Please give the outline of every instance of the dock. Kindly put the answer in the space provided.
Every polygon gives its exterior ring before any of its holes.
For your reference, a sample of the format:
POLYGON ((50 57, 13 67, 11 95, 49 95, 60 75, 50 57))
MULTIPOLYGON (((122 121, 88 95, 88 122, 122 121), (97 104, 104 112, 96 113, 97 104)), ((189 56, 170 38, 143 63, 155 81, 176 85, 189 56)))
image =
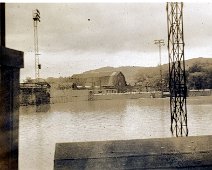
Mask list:
POLYGON ((54 170, 84 170, 82 169, 91 170, 106 170, 135 169, 204 169, 212 169, 212 135, 210 136, 199 136, 183 137, 175 138, 177 137, 166 138, 144 139, 123 140, 105 141, 78 142, 66 143, 57 143, 55 150, 54 166, 54 170))

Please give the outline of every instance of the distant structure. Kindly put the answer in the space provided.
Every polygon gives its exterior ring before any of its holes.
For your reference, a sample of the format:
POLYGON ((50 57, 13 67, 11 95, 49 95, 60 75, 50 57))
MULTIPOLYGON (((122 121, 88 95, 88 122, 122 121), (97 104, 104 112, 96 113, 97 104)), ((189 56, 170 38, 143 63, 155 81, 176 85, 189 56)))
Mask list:
POLYGON ((41 64, 39 62, 39 57, 40 53, 39 55, 38 40, 38 22, 40 22, 40 13, 38 9, 35 9, 33 12, 33 17, 34 33, 34 43, 35 59, 35 78, 36 82, 38 82, 40 77, 39 72, 39 71, 41 68, 41 64))
POLYGON ((163 86, 163 82, 162 69, 161 54, 161 47, 165 45, 164 40, 162 39, 158 40, 154 40, 154 44, 158 45, 159 49, 159 53, 160 65, 160 84, 161 88, 160 86, 161 93, 161 97, 163 97, 163 89, 164 91, 163 86))
POLYGON ((168 34, 168 41, 169 63, 169 77, 170 100, 171 122, 171 131, 173 135, 177 137, 180 136, 188 136, 187 117, 187 111, 186 102, 187 90, 185 72, 184 48, 184 44, 183 23, 183 3, 174 2, 171 2, 167 3, 167 12, 168 34))
POLYGON ((36 83, 32 82, 20 83, 20 96, 19 94, 20 101, 20 105, 25 105, 23 106, 30 105, 34 105, 49 104, 50 102, 50 89, 51 87, 47 82, 39 80, 40 81, 36 83))
POLYGON ((118 71, 114 72, 92 72, 79 74, 75 74, 71 77, 73 84, 75 84, 76 87, 82 87, 90 89, 98 89, 107 92, 107 93, 124 92, 126 88, 126 82, 125 77, 122 72, 118 71))
POLYGON ((34 9, 36 10, 33 10, 33 15, 34 35, 34 40, 35 60, 35 79, 30 79, 24 82, 25 83, 20 83, 20 95, 19 97, 21 106, 22 105, 34 105, 49 104, 50 102, 50 88, 51 86, 46 82, 40 78, 39 70, 41 69, 41 65, 39 62, 39 57, 38 40, 38 30, 37 32, 38 26, 38 22, 40 22, 40 13, 38 9, 34 9))

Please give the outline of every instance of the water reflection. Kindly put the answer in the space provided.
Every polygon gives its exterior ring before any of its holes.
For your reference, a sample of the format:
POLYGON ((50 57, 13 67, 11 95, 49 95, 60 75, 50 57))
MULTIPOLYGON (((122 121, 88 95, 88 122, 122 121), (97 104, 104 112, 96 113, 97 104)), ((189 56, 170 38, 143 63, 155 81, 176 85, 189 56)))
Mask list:
POLYGON ((50 104, 39 104, 41 105, 36 105, 36 112, 48 112, 50 109, 50 104))
POLYGON ((127 102, 126 100, 116 100, 111 106, 111 100, 100 100, 98 101, 84 101, 78 102, 60 103, 54 104, 51 106, 52 108, 51 110, 55 112, 65 112, 80 113, 84 112, 88 113, 92 112, 102 112, 107 113, 114 112, 119 113, 123 112, 126 108, 127 102))

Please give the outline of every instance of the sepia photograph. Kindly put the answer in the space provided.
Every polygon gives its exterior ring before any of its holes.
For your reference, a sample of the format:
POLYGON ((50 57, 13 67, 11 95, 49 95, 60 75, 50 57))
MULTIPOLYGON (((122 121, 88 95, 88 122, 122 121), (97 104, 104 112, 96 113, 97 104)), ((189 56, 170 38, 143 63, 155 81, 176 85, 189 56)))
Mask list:
POLYGON ((190 169, 207 170, 212 169, 212 41, 212 2, 178 2, 116 1, 92 1, 48 2, 44 3, 38 2, 0 2, 0 166, 0 170, 104 170, 163 169, 190 169))

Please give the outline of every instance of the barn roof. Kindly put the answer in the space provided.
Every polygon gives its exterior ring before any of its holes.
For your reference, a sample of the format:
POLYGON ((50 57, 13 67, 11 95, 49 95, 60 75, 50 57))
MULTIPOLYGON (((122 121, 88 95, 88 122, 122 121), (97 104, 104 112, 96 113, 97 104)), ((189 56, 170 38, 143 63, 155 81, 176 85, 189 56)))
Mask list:
POLYGON ((122 72, 118 71, 114 71, 116 72, 112 71, 110 72, 91 72, 87 73, 77 74, 72 75, 71 79, 72 77, 73 79, 80 78, 93 78, 108 77, 112 77, 117 75, 122 72))

